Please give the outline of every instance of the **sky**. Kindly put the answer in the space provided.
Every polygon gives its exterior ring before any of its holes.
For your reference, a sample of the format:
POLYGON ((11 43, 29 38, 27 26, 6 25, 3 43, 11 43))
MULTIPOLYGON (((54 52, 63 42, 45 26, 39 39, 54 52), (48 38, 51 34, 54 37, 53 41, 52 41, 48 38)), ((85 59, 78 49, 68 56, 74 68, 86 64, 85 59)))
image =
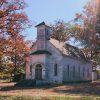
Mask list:
POLYGON ((66 22, 67 22, 71 20, 75 17, 75 13, 80 12, 84 11, 83 10, 84 5, 90 0, 25 0, 25 1, 28 5, 25 9, 25 11, 29 18, 33 24, 33 28, 32 26, 31 28, 26 30, 24 33, 27 34, 27 39, 30 40, 35 40, 36 38, 36 28, 34 26, 42 22, 43 21, 45 21, 47 23, 55 23, 53 22, 60 19, 65 21, 66 22))

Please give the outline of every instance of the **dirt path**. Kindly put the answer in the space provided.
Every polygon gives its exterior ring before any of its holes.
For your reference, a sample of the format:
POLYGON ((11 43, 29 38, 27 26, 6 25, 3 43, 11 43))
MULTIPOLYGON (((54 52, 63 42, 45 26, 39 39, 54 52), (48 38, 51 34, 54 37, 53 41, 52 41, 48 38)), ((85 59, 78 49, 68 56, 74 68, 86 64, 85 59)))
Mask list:
POLYGON ((25 95, 40 96, 67 96, 65 95, 71 96, 69 95, 74 96, 85 96, 89 95, 94 96, 99 96, 100 98, 100 80, 90 83, 83 83, 69 84, 58 86, 52 86, 36 87, 31 87, 27 88, 29 87, 25 88, 19 87, 14 87, 14 83, 0 83, 0 94, 3 95, 25 95))

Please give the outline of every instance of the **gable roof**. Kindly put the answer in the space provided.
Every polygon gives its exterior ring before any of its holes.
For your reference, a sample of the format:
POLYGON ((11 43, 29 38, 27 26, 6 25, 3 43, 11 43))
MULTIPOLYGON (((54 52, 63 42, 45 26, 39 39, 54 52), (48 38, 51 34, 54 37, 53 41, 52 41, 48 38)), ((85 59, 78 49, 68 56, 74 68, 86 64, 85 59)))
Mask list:
POLYGON ((58 40, 51 38, 49 41, 52 45, 58 49, 62 54, 67 55, 68 55, 68 53, 64 47, 65 43, 63 42, 59 42, 58 40))
POLYGON ((64 55, 65 55, 78 58, 82 59, 86 61, 87 60, 84 54, 79 48, 66 43, 67 42, 60 42, 57 40, 52 38, 48 41, 50 41, 50 44, 51 42, 54 47, 55 45, 55 49, 56 48, 64 55))
MULTIPOLYGON (((86 61, 87 61, 87 60, 84 54, 80 49, 76 47, 66 43, 67 42, 61 42, 53 38, 50 38, 49 42, 57 49, 64 55, 67 56, 77 58, 82 59, 86 61)), ((32 52, 31 55, 42 54, 47 54, 51 55, 52 54, 48 51, 37 51, 39 50, 32 52)), ((38 41, 34 42, 31 48, 38 43, 36 42, 38 41)))

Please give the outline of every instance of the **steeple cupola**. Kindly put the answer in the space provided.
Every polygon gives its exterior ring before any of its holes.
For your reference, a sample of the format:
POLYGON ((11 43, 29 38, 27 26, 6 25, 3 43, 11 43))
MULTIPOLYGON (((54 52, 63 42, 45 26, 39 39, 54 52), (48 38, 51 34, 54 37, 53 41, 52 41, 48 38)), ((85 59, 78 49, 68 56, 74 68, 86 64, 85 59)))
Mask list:
POLYGON ((41 50, 45 50, 46 48, 46 43, 49 39, 50 41, 51 31, 51 27, 45 24, 45 22, 43 22, 41 23, 37 25, 36 24, 37 30, 37 49, 41 50))

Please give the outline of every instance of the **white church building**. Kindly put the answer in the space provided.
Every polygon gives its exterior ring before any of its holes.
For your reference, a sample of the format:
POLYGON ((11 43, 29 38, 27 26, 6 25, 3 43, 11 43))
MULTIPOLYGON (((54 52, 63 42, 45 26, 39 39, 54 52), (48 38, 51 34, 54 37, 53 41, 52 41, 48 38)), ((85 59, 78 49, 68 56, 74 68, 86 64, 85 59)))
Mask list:
MULTIPOLYGON (((59 41, 54 39, 50 37, 51 35, 51 27, 50 27, 43 22, 36 26, 37 28, 37 38, 36 42, 34 42, 31 48, 31 51, 29 57, 27 58, 26 65, 26 79, 32 79, 37 81, 35 82, 40 82, 40 83, 44 82, 49 83, 58 83, 56 84, 67 82, 65 83, 70 82, 91 81, 92 79, 92 64, 91 62, 84 59, 80 57, 78 57, 71 55, 75 52, 70 52, 68 51, 69 47, 71 50, 71 45, 67 44, 68 43, 59 42, 59 41)), ((75 50, 75 47, 72 46, 72 50, 74 48, 75 50)), ((82 55, 81 53, 80 51, 80 55, 82 55)))

